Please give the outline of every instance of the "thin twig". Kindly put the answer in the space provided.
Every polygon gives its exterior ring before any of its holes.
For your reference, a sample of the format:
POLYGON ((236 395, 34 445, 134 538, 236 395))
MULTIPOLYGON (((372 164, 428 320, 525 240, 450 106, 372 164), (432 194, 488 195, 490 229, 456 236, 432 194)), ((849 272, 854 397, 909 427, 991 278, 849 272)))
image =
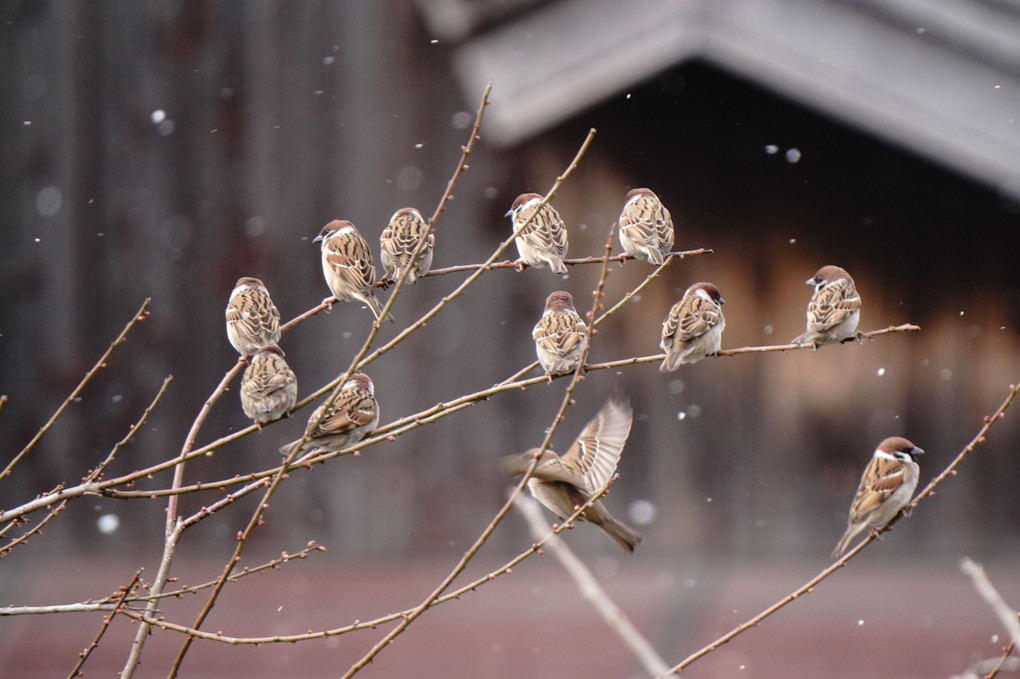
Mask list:
POLYGON ((1010 671, 1014 671, 1020 669, 1020 662, 1015 658, 1009 658, 1016 646, 1016 642, 1011 641, 1009 645, 1004 648, 1002 654, 996 663, 991 669, 984 679, 994 679, 1002 670, 1006 669, 1010 671))
MULTIPOLYGON (((31 536, 41 533, 43 527, 66 507, 67 501, 66 499, 55 506, 51 507, 44 519, 27 531, 7 544, 0 548, 0 558, 6 557, 14 547, 26 543, 31 536)), ((10 522, 3 532, 6 533, 6 528, 15 526, 15 522, 10 522)))
MULTIPOLYGON (((72 613, 85 613, 115 610, 120 595, 106 597, 101 600, 43 606, 14 606, 0 607, 0 617, 9 616, 72 613)), ((229 582, 236 582, 245 577, 268 570, 277 570, 291 561, 304 559, 314 552, 324 552, 325 548, 313 540, 304 548, 292 554, 284 552, 280 557, 256 566, 243 568, 238 572, 231 575, 229 582)), ((216 585, 214 580, 199 585, 183 587, 173 591, 164 591, 158 595, 149 594, 142 596, 126 596, 124 603, 135 603, 157 599, 178 598, 187 594, 193 594, 216 585)))
POLYGON ((153 410, 157 406, 173 378, 172 376, 168 376, 163 382, 155 397, 145 409, 140 417, 134 424, 130 426, 128 433, 118 442, 114 446, 106 458, 92 471, 82 480, 87 483, 97 480, 105 469, 114 459, 118 451, 132 439, 136 433, 140 431, 142 427, 153 410))
MULTIPOLYGON (((868 536, 841 558, 796 590, 774 604, 688 657, 670 669, 669 673, 673 674, 678 673, 697 660, 713 651, 749 629, 755 627, 768 617, 800 597, 813 592, 816 585, 840 569, 855 555, 867 546, 878 536, 889 529, 905 513, 901 512, 882 528, 870 532, 868 536)), ((995 422, 1003 418, 1004 414, 1020 391, 1018 385, 1010 385, 1010 393, 993 415, 984 417, 984 425, 979 431, 943 472, 918 494, 911 506, 915 508, 918 502, 934 496, 934 490, 940 483, 953 474, 956 468, 975 447, 984 442, 987 433, 995 422)))
POLYGON ((50 418, 28 443, 11 461, 0 473, 0 481, 10 474, 12 469, 36 444, 62 414, 68 405, 74 401, 92 377, 103 367, 115 348, 124 342, 127 334, 137 322, 141 321, 148 317, 147 308, 152 298, 146 298, 139 309, 116 338, 70 394, 61 404, 50 418))
POLYGON ((97 635, 93 641, 80 655, 79 661, 69 674, 67 679, 73 679, 76 677, 81 676, 80 671, 92 653, 98 646, 110 625, 114 617, 120 610, 128 596, 137 583, 141 574, 141 570, 137 570, 128 585, 123 588, 115 604, 110 615, 104 617, 103 622, 97 635))
MULTIPOLYGON (((646 638, 637 630, 624 613, 612 600, 600 586, 590 570, 559 536, 553 536, 546 541, 545 546, 564 568, 577 585, 583 598, 589 601, 610 628, 634 654, 650 676, 658 676, 668 671, 669 667, 646 638)), ((517 496, 515 504, 524 516, 535 538, 540 540, 549 528, 537 502, 522 494, 517 496)))

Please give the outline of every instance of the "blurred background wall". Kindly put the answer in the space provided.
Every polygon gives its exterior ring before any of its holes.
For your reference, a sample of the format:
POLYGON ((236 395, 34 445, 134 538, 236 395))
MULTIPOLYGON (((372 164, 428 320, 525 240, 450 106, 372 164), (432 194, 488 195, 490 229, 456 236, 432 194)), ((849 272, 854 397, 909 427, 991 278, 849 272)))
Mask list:
MULTIPOLYGON (((14 476, 0 483, 0 504, 8 507, 85 473, 122 437, 168 373, 175 381, 141 436, 118 456, 117 473, 174 456, 203 401, 237 358, 223 331, 223 308, 238 276, 262 277, 286 319, 312 307, 327 295, 313 238, 329 219, 351 219, 373 245, 393 211, 409 204, 430 215, 451 174, 488 78, 494 88, 480 143, 437 226, 436 267, 482 261, 510 230, 504 211, 521 191, 546 192, 592 126, 599 130, 590 152, 554 201, 569 226, 571 256, 598 255, 629 187, 651 186, 674 214, 678 248, 712 247, 715 254, 674 263, 642 296, 602 327, 591 360, 657 353, 661 319, 691 282, 713 280, 727 301, 724 347, 784 343, 803 330, 808 278, 823 264, 836 263, 851 271, 864 300, 861 330, 915 322, 923 329, 854 346, 706 361, 665 376, 653 364, 591 374, 553 443, 561 450, 617 385, 632 398, 636 420, 609 504, 645 531, 647 558, 694 554, 747 557, 827 554, 840 534, 862 468, 879 439, 901 433, 925 449, 923 483, 950 461, 1020 376, 1019 185, 1002 168, 1018 166, 1018 68, 1000 34, 1017 27, 1016 7, 979 2, 974 13, 930 18, 929 31, 911 21, 909 3, 856 3, 849 45, 834 43, 819 28, 849 3, 757 3, 761 21, 745 14, 747 3, 644 3, 660 14, 599 15, 614 3, 422 1, 415 3, 159 2, 0 2, 0 391, 10 398, 0 414, 0 460, 9 460, 29 439, 147 296, 152 312, 14 476), (792 7, 806 9, 781 46, 742 31, 792 7), (906 45, 917 58, 899 62, 881 49, 906 45), (837 80, 824 67, 835 63, 862 66, 837 80), (638 60, 628 44, 661 46, 638 60), (898 99, 881 78, 904 78, 898 99), (998 32, 961 31, 980 19, 998 32), (659 40, 625 42, 629 32, 659 40)), ((290 478, 253 545, 275 551, 317 539, 346 561, 460 554, 486 523, 510 487, 495 459, 539 443, 562 393, 558 382, 499 397, 365 452, 290 478)), ((546 271, 493 271, 403 346, 369 366, 386 421, 491 385, 534 359, 530 331, 550 290, 568 289, 585 308, 599 271, 576 266, 562 282, 546 271)), ((895 553, 1018 553, 1020 431, 1008 421, 889 545, 895 553)), ((164 504, 95 499, 73 505, 30 549, 119 552, 129 545, 154 554, 161 542, 164 504), (118 513, 121 530, 101 536, 95 519, 118 513)), ((367 310, 346 304, 296 327, 281 342, 305 395, 342 372, 370 325, 367 310)), ((208 480, 269 467, 280 444, 300 434, 306 412, 188 465, 188 481, 208 480)), ((460 281, 431 277, 406 292, 393 310, 399 324, 410 322, 460 281)), ((216 549, 245 522, 250 501, 196 528, 186 549, 216 549)), ((202 430, 200 444, 247 424, 234 385, 202 430)), ((630 262, 611 273, 607 292, 618 297, 645 277, 647 265, 630 262)), ((527 544, 525 529, 513 516, 491 541, 499 551, 527 544)), ((601 535, 580 529, 571 538, 601 551, 601 535)), ((194 495, 183 500, 185 510, 210 501, 194 495)), ((141 487, 167 487, 169 475, 141 487)))

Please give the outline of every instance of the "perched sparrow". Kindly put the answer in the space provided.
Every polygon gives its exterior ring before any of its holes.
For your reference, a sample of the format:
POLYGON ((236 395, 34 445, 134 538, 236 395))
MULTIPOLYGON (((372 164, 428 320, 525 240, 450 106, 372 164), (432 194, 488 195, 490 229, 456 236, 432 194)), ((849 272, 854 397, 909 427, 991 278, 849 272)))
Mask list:
POLYGON ((243 374, 240 387, 240 396, 242 407, 246 415, 254 420, 259 427, 286 414, 295 405, 298 390, 296 376, 285 360, 283 351, 276 344, 271 344, 258 350, 243 374))
MULTIPOLYGON (((336 452, 353 443, 360 441, 377 427, 380 417, 379 405, 374 397, 374 385, 370 378, 362 372, 353 372, 346 381, 334 402, 307 441, 302 444, 300 439, 280 448, 280 452, 286 457, 290 456, 295 447, 301 445, 296 457, 309 452, 320 450, 330 452, 336 452)), ((309 417, 308 425, 318 421, 323 412, 324 404, 318 407, 309 417)))
POLYGON ((918 483, 919 467, 913 457, 924 452, 907 439, 900 437, 889 437, 879 444, 862 476, 856 496, 851 507, 847 529, 832 554, 833 559, 842 555, 853 538, 866 529, 878 529, 884 526, 902 509, 909 503, 918 483))
POLYGON ((725 327, 725 320, 720 307, 725 303, 717 287, 712 283, 700 282, 689 287, 680 301, 673 305, 663 323, 660 346, 667 355, 660 367, 660 372, 674 371, 682 364, 692 364, 711 354, 719 351, 722 333, 725 327))
POLYGON ((550 294, 547 299, 543 315, 533 329, 533 336, 539 361, 551 380, 552 376, 573 372, 581 359, 587 330, 586 324, 576 312, 570 292, 558 291, 550 294))
MULTIPOLYGON (((523 231, 516 237, 515 241, 520 255, 519 266, 548 267, 557 275, 566 274, 567 269, 562 260, 566 255, 568 244, 567 232, 563 221, 558 213, 550 204, 546 204, 523 231)), ((514 232, 529 219, 541 201, 543 196, 533 193, 526 193, 517 197, 506 216, 511 216, 514 232)))
POLYGON ((814 286, 815 290, 808 304, 806 332, 793 339, 793 344, 812 344, 815 349, 820 345, 837 343, 855 337, 860 314, 861 300, 851 276, 843 269, 837 266, 828 265, 821 268, 806 284, 814 286))
MULTIPOLYGON (((546 450, 527 485, 534 497, 562 519, 570 516, 608 482, 614 474, 631 426, 632 410, 627 402, 618 398, 611 398, 588 424, 563 457, 550 450, 546 450)), ((581 519, 596 525, 628 552, 632 552, 642 539, 640 535, 613 517, 599 499, 581 515, 581 519)), ((503 465, 507 472, 514 475, 525 475, 540 450, 532 449, 521 454, 503 458, 503 465)))
POLYGON ((281 337, 279 312, 273 303, 266 288, 260 279, 249 277, 243 277, 238 280, 230 296, 226 310, 226 329, 228 338, 232 346, 243 356, 249 356, 256 353, 260 348, 277 343, 281 337))
MULTIPOLYGON (((383 306, 375 294, 376 272, 373 259, 368 244, 351 222, 344 220, 334 220, 322 228, 320 233, 312 242, 321 242, 322 264, 325 280, 335 299, 342 302, 357 300, 367 305, 378 321, 383 306)), ((393 317, 388 315, 386 320, 393 321, 393 317)))
POLYGON ((674 244, 674 230, 671 215, 654 192, 646 188, 635 188, 626 195, 625 204, 618 221, 620 241, 627 254, 637 259, 647 261, 656 266, 661 265, 674 244))
POLYGON ((435 238, 434 232, 429 232, 426 242, 411 267, 411 258, 428 227, 428 223, 417 209, 411 208, 403 208, 394 213, 380 237, 381 253, 381 261, 389 279, 396 281, 400 276, 404 268, 408 268, 407 279, 410 283, 415 283, 417 279, 427 273, 432 263, 435 238))

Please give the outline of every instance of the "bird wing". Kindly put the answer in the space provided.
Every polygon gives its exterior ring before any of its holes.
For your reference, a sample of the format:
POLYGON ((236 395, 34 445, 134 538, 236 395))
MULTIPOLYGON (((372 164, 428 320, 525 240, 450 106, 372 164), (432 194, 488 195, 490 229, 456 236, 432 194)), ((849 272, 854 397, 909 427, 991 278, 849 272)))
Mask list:
POLYGON ((850 512, 850 524, 861 522, 870 514, 878 509, 905 481, 905 466, 902 461, 894 459, 890 460, 880 457, 873 457, 863 475, 859 489, 850 512))
MULTIPOLYGON (((356 387, 341 390, 325 418, 321 421, 317 430, 314 435, 317 436, 342 433, 360 426, 368 425, 374 419, 377 408, 377 404, 373 396, 367 390, 356 387)), ((312 414, 311 419, 317 419, 321 413, 322 405, 312 414)))
POLYGON ((721 315, 717 305, 697 294, 690 294, 673 306, 663 326, 663 338, 664 342, 678 335, 682 341, 689 341, 706 333, 719 323, 721 315))
POLYGON ((355 233, 344 233, 330 238, 326 244, 325 251, 325 258, 335 273, 351 288, 358 291, 373 287, 376 280, 376 272, 372 256, 367 244, 361 236, 355 233))
POLYGON ((269 337, 278 336, 279 330, 280 314, 275 305, 267 298, 261 300, 253 291, 249 290, 244 294, 240 295, 237 300, 227 305, 226 312, 226 322, 239 328, 239 334, 245 337, 269 337))
MULTIPOLYGON (((567 232, 563 220, 553 206, 546 204, 534 218, 528 226, 519 236, 531 247, 542 252, 563 253, 568 246, 567 239, 567 232)), ((519 216, 519 223, 523 223, 530 217, 532 208, 522 210, 519 216)))
MULTIPOLYGON (((426 230, 428 225, 414 214, 406 213, 400 215, 389 224, 383 232, 380 239, 381 247, 394 261, 403 262, 407 261, 413 253, 426 230)), ((435 237, 434 232, 430 232, 422 252, 434 246, 435 237)))
POLYGON ((674 234, 673 225, 670 214, 660 201, 650 196, 641 195, 634 198, 621 215, 619 222, 619 229, 625 232, 632 241, 648 245, 660 250, 672 248, 674 234))
POLYGON ((840 279, 819 289, 813 294, 808 306, 809 330, 817 332, 824 331, 834 327, 846 320, 853 313, 861 308, 861 300, 852 282, 845 279, 840 279))
POLYGON ((591 492, 595 492, 608 482, 615 471, 630 430, 632 419, 632 410, 628 402, 618 397, 610 399, 587 425, 563 457, 558 461, 574 470, 583 480, 583 486, 591 492))
POLYGON ((566 311, 557 311, 544 314, 533 330, 533 339, 543 349, 558 356, 565 356, 583 342, 587 330, 587 326, 576 312, 566 311))

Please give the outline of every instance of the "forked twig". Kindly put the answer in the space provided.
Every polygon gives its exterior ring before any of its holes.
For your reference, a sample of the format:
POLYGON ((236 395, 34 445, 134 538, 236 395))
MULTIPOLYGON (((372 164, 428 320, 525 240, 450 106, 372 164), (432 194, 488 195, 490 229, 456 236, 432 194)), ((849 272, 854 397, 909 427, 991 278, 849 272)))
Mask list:
POLYGON ((110 625, 113 619, 117 613, 121 612, 121 608, 137 583, 141 575, 141 570, 137 570, 130 582, 122 590, 116 602, 113 604, 112 611, 109 615, 104 617, 103 622, 97 635, 93 641, 80 655, 79 661, 68 675, 68 679, 72 679, 81 676, 80 671, 92 653, 98 646, 110 625))

